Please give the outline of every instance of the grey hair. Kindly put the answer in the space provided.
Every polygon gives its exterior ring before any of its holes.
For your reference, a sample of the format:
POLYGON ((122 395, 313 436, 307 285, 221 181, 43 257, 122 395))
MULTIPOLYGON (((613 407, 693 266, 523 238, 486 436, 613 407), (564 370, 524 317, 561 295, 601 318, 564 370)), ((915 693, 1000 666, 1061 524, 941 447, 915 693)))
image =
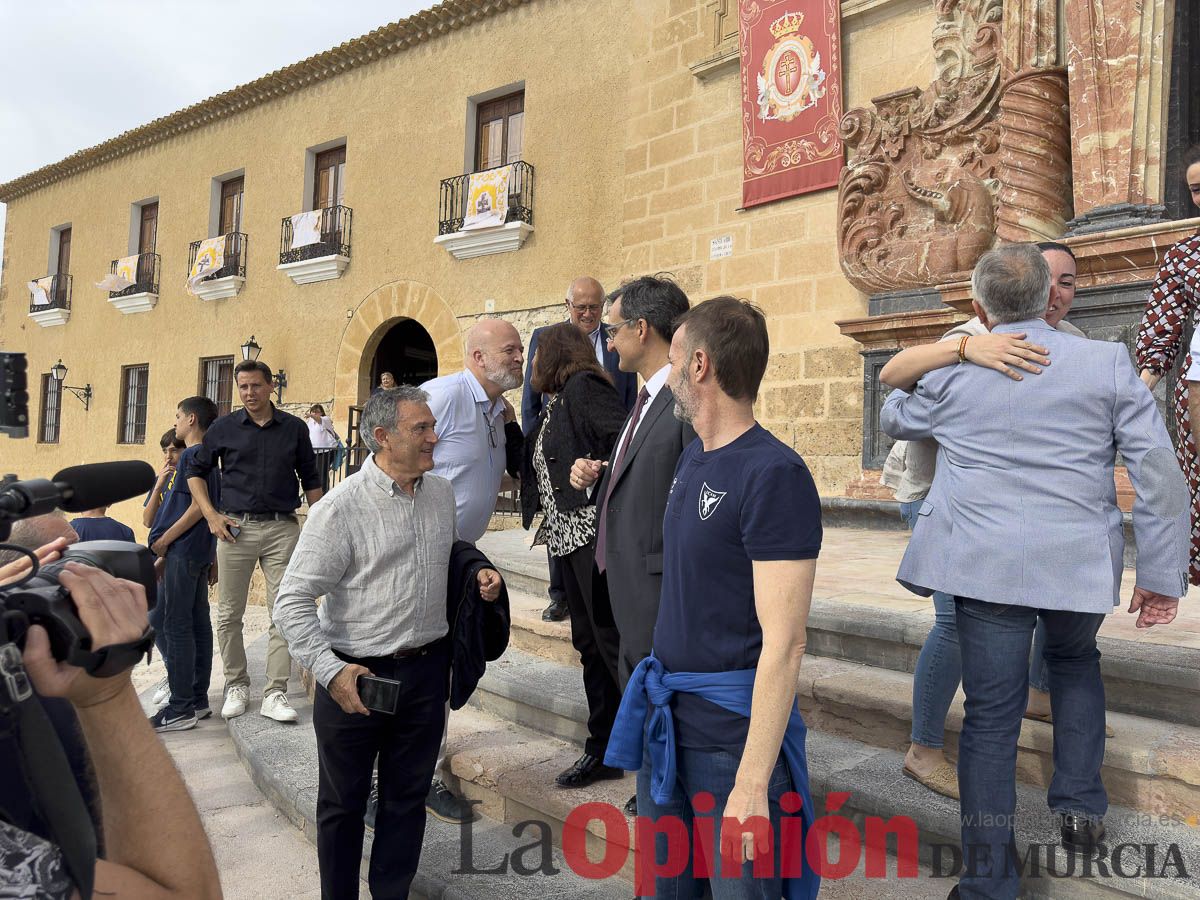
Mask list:
POLYGON ((991 324, 1002 324, 1038 318, 1045 316, 1051 284, 1050 269, 1041 252, 1033 243, 1019 243, 998 248, 983 255, 976 265, 971 279, 973 295, 986 312, 991 324))
MULTIPOLYGON (((13 523, 9 538, 4 542, 35 551, 42 546, 60 537, 67 537, 71 543, 77 541, 78 537, 68 523, 65 515, 58 510, 22 520, 13 523)), ((0 550, 0 565, 5 565, 25 556, 13 550, 0 550)))
POLYGON ((399 404, 403 402, 427 403, 430 395, 414 385, 401 385, 394 388, 377 391, 370 396, 363 408, 359 428, 360 435, 363 442, 373 454, 379 450, 379 443, 374 439, 373 432, 375 428, 381 427, 388 432, 395 431, 399 422, 399 404))

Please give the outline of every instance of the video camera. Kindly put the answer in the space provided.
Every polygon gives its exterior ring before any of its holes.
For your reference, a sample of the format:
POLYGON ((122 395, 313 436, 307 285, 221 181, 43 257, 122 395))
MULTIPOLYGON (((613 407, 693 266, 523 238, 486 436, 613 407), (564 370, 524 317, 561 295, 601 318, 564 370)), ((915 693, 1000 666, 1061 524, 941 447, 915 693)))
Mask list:
MULTIPOLYGON (((59 577, 68 561, 88 565, 143 585, 150 609, 156 602, 154 556, 145 546, 125 541, 90 541, 69 546, 58 561, 41 567, 31 549, 0 542, 0 549, 17 551, 32 558, 33 568, 21 581, 0 587, 0 642, 22 646, 30 625, 41 625, 48 631, 53 657, 80 667, 96 677, 110 677, 130 667, 146 652, 154 637, 150 627, 137 642, 95 650, 68 591, 60 584, 59 577)), ((128 461, 69 467, 49 479, 18 481, 12 474, 0 481, 0 541, 9 537, 12 521, 42 515, 59 508, 71 512, 80 512, 139 496, 155 484, 155 471, 146 462, 128 461)))

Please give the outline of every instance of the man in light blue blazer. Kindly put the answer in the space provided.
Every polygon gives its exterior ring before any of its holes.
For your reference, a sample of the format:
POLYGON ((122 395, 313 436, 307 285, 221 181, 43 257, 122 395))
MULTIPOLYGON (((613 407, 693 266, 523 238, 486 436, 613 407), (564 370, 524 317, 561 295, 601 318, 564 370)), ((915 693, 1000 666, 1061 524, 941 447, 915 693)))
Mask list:
POLYGON ((1018 244, 991 251, 978 262, 972 281, 975 311, 990 330, 1022 333, 1049 350, 1050 363, 1039 376, 1013 380, 993 370, 968 365, 939 369, 924 377, 911 394, 894 390, 880 414, 883 430, 898 440, 936 439, 939 446, 936 474, 896 578, 919 595, 940 591, 954 595, 966 702, 959 757, 963 848, 968 866, 951 897, 1017 898, 1020 878, 1006 856, 1014 841, 1016 744, 1027 699, 1026 680, 1030 640, 1039 615, 1045 621, 1053 714, 1055 771, 1048 792, 1049 807, 1060 816, 1063 845, 1088 851, 1103 838, 1107 796, 1099 775, 1104 753, 1105 700, 1095 636, 1105 616, 1120 600, 1124 538, 1112 472, 1119 452, 1135 490, 1136 580, 1129 612, 1139 612, 1138 628, 1170 623, 1186 590, 1189 494, 1162 418, 1122 344, 1091 341, 1056 331, 1042 319, 1052 292, 1049 268, 1035 246, 1018 244))

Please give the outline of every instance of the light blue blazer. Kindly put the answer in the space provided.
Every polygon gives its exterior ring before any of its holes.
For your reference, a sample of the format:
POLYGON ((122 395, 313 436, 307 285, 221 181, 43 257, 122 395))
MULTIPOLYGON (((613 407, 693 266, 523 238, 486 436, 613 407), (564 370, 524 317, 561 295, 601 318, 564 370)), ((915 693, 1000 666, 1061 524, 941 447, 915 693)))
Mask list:
POLYGON ((1026 332, 1032 341, 1049 349, 1051 365, 1016 382, 996 371, 973 365, 946 366, 923 377, 912 394, 895 390, 881 411, 881 427, 896 440, 935 439, 939 445, 936 472, 896 578, 913 592, 927 596, 935 590, 994 603, 1105 614, 1120 602, 1124 537, 1113 477, 1118 451, 1136 492, 1133 517, 1137 548, 1136 586, 1169 596, 1183 597, 1187 586, 1190 496, 1166 429, 1149 389, 1140 381, 1123 344, 1089 340, 1056 331, 1040 319, 997 326, 995 332, 1026 332))

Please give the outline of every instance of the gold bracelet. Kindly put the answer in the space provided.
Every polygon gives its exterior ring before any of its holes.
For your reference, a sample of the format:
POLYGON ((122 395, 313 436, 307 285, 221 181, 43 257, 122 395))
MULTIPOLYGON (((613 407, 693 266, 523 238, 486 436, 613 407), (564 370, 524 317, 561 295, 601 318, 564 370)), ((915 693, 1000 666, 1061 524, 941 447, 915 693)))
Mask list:
POLYGON ((964 335, 959 342, 958 351, 958 361, 960 364, 967 361, 966 353, 965 352, 967 343, 969 339, 970 335, 964 335))

